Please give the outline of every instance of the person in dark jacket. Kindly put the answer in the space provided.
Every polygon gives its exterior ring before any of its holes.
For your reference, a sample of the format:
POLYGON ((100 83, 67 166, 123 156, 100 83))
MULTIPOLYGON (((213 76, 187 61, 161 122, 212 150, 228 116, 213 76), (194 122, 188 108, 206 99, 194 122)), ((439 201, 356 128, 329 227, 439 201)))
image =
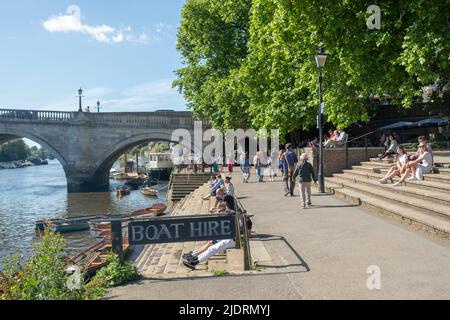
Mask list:
POLYGON ((302 208, 304 209, 308 206, 312 206, 311 197, 311 184, 313 179, 315 184, 317 184, 318 179, 315 171, 312 165, 308 161, 308 156, 306 153, 301 155, 300 161, 296 166, 293 175, 294 180, 298 175, 299 177, 300 195, 302 203, 302 208))

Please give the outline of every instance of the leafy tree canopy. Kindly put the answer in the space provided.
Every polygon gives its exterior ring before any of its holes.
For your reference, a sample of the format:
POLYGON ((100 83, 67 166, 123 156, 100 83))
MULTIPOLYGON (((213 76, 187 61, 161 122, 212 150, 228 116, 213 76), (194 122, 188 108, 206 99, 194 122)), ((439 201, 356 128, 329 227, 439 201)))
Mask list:
POLYGON ((178 38, 178 48, 185 60, 185 67, 177 71, 178 79, 174 83, 185 96, 191 109, 200 117, 210 117, 214 126, 222 129, 235 127, 239 124, 250 125, 255 128, 278 128, 284 133, 296 128, 309 128, 315 125, 318 101, 318 72, 314 57, 321 46, 329 55, 324 71, 324 100, 326 104, 325 117, 336 126, 347 126, 354 121, 368 121, 377 109, 368 98, 374 94, 380 95, 387 93, 395 97, 398 103, 407 108, 420 100, 424 85, 437 84, 435 98, 444 97, 443 92, 448 86, 450 71, 450 34, 448 16, 450 1, 428 0, 394 1, 376 1, 381 10, 381 30, 370 30, 366 25, 369 15, 366 10, 371 3, 360 0, 344 1, 320 0, 223 0, 188 0, 184 8, 178 38))

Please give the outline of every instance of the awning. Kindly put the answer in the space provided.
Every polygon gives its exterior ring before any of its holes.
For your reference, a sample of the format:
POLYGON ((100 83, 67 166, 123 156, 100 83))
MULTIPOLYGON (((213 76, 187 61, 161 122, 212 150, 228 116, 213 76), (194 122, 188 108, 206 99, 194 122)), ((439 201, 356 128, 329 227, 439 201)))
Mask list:
POLYGON ((422 128, 441 127, 446 126, 449 124, 448 120, 443 119, 439 118, 430 118, 415 122, 411 122, 403 121, 391 124, 377 129, 377 131, 382 131, 398 129, 407 129, 422 128))
POLYGON ((414 127, 415 123, 414 122, 410 122, 402 121, 403 122, 399 122, 388 125, 377 129, 377 131, 383 131, 397 129, 406 129, 414 127))
POLYGON ((416 123, 417 127, 441 127, 446 126, 449 124, 448 120, 436 118, 430 118, 418 122, 416 123))

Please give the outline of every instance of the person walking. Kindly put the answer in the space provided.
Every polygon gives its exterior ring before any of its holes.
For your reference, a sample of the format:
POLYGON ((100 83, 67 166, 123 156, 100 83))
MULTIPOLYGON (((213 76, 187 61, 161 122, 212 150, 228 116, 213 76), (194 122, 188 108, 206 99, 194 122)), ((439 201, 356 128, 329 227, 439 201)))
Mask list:
POLYGON ((292 149, 292 144, 288 143, 286 146, 286 151, 283 155, 282 161, 283 165, 283 180, 285 184, 284 187, 285 196, 294 196, 295 183, 293 179, 293 175, 295 166, 298 162, 298 157, 292 149))
POLYGON ((234 164, 234 160, 231 154, 228 154, 227 159, 228 172, 231 174, 232 172, 233 174, 234 164))
POLYGON ((251 172, 251 167, 249 158, 248 153, 245 153, 244 155, 244 159, 241 163, 241 168, 243 176, 243 182, 248 184, 250 176, 251 172))
POLYGON ((316 173, 312 165, 308 161, 308 155, 305 153, 300 156, 300 162, 296 165, 293 175, 294 181, 296 177, 299 176, 300 197, 302 205, 302 209, 306 209, 306 207, 312 205, 311 196, 311 188, 312 180, 314 180, 314 183, 317 184, 318 178, 316 173))

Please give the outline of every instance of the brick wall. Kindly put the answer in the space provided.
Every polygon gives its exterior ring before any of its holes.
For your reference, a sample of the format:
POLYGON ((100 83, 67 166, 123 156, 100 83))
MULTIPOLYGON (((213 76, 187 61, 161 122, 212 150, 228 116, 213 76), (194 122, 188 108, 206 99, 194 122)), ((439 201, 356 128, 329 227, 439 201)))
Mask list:
MULTIPOLYGON (((324 153, 324 175, 327 177, 332 175, 332 174, 341 172, 345 169, 349 169, 351 166, 356 165, 364 161, 368 161, 369 158, 378 157, 376 156, 385 150, 382 148, 367 148, 367 158, 366 155, 366 148, 348 148, 348 167, 345 165, 347 164, 346 157, 346 148, 334 148, 332 149, 323 149, 324 153)), ((311 163, 312 163, 314 167, 318 172, 319 156, 319 150, 317 149, 306 148, 305 151, 308 155, 311 163)))

